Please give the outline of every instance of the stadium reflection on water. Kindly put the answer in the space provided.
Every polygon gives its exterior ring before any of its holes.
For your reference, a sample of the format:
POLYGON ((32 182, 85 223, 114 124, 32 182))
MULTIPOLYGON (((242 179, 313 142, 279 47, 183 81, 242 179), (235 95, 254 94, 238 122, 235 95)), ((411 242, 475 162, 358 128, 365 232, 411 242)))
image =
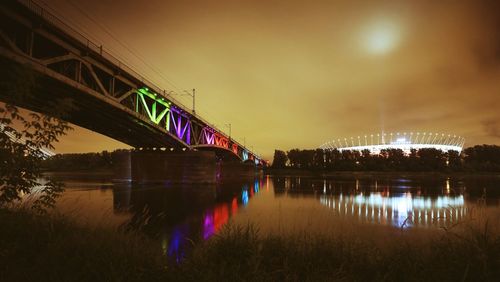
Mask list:
MULTIPOLYGON (((397 227, 422 226, 436 225, 440 223, 451 223, 461 219, 466 215, 467 211, 464 205, 464 195, 446 195, 438 196, 434 198, 429 196, 414 196, 411 192, 397 193, 390 193, 389 188, 382 192, 372 192, 368 194, 352 194, 326 195, 326 184, 325 182, 324 194, 320 198, 321 203, 337 212, 339 216, 348 217, 363 222, 387 225, 393 225, 397 227)), ((445 182, 449 190, 449 179, 445 182)))
POLYGON ((276 193, 280 193, 294 195, 308 193, 313 193, 322 205, 333 212, 337 218, 364 224, 384 225, 405 228, 440 227, 455 223, 466 217, 469 211, 478 204, 491 204, 498 207, 499 185, 500 179, 463 179, 437 178, 410 178, 362 179, 364 180, 350 178, 340 179, 321 179, 297 177, 293 178, 276 178, 274 182, 274 189, 276 193))
POLYGON ((188 249, 195 243, 209 238, 216 233, 233 217, 252 223, 271 223, 277 220, 276 214, 293 222, 300 226, 300 217, 317 217, 321 222, 320 230, 328 225, 335 225, 338 220, 363 224, 380 225, 409 228, 431 228, 454 222, 467 216, 478 202, 494 207, 498 212, 498 193, 499 179, 474 179, 470 180, 438 178, 380 178, 357 179, 353 177, 324 179, 311 177, 277 177, 265 176, 255 179, 224 183, 216 185, 179 185, 145 186, 113 185, 113 209, 115 215, 125 215, 127 219, 124 228, 142 231, 148 235, 161 241, 164 253, 172 258, 180 260, 188 249), (297 213, 296 208, 306 208, 305 212, 297 213), (306 210, 313 210, 316 214, 309 214, 306 210), (252 200, 256 203, 246 207, 252 200), (286 206, 284 202, 296 204, 286 206))

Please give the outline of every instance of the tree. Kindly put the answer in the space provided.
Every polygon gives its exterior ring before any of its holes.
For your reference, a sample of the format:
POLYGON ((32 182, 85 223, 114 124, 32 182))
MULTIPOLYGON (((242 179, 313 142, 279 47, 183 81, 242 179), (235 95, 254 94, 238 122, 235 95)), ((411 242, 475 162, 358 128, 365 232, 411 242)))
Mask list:
POLYGON ((326 157, 325 150, 321 149, 316 149, 315 151, 314 149, 313 163, 313 167, 317 169, 324 169, 326 166, 326 157))
MULTIPOLYGON (((26 116, 13 104, 0 104, 0 208, 22 198, 20 196, 31 194, 36 187, 39 195, 32 203, 32 207, 42 213, 46 208, 54 205, 56 197, 63 191, 61 184, 51 180, 46 182, 42 180, 41 163, 45 156, 40 149, 45 148, 54 149, 53 144, 58 141, 58 137, 71 128, 68 124, 55 116, 62 117, 64 113, 61 109, 70 108, 71 101, 67 100, 56 102, 62 105, 52 105, 50 111, 54 116, 50 116, 35 113, 31 113, 26 116)), ((0 70, 0 90, 7 101, 21 101, 34 94, 37 84, 37 75, 21 66, 10 66, 4 63, 0 70)))
POLYGON ((403 163, 404 163, 405 157, 403 150, 399 149, 388 149, 387 152, 388 156, 387 159, 388 165, 391 170, 404 170, 403 163))
MULTIPOLYGON (((292 167, 303 169, 311 169, 333 171, 468 171, 485 171, 496 172, 500 171, 500 146, 492 145, 480 145, 469 148, 466 148, 462 154, 457 151, 453 151, 444 152, 438 149, 433 148, 411 149, 409 153, 399 149, 382 149, 378 155, 371 154, 370 150, 362 150, 361 152, 357 150, 345 150, 339 151, 338 149, 328 150, 317 149, 315 150, 306 150, 294 149, 287 152, 287 157, 292 167)), ((282 159, 284 152, 280 152, 282 159)), ((275 152, 275 160, 278 156, 275 152)))
POLYGON ((465 165, 470 169, 478 171, 500 171, 500 146, 494 145, 476 145, 476 146, 468 148, 464 150, 464 157, 465 165))
POLYGON ((299 159, 300 167, 303 168, 311 168, 313 164, 315 151, 313 150, 301 150, 299 154, 299 159))
POLYGON ((338 170, 338 167, 342 161, 342 156, 341 152, 337 149, 333 149, 330 153, 330 165, 329 167, 335 170, 338 170))
POLYGON ((291 166, 295 168, 298 167, 300 167, 300 150, 298 149, 293 149, 287 152, 287 156, 289 160, 291 166))
POLYGON ((449 170, 456 171, 460 171, 462 168, 462 164, 461 157, 459 152, 454 150, 449 150, 446 155, 447 155, 447 165, 449 169, 449 170))
POLYGON ((446 166, 446 155, 440 150, 432 148, 423 148, 418 151, 418 155, 420 159, 421 169, 425 171, 439 171, 443 170, 446 166))
POLYGON ((275 150, 274 155, 272 167, 275 168, 283 168, 285 167, 287 162, 288 162, 288 158, 285 152, 280 150, 275 150))

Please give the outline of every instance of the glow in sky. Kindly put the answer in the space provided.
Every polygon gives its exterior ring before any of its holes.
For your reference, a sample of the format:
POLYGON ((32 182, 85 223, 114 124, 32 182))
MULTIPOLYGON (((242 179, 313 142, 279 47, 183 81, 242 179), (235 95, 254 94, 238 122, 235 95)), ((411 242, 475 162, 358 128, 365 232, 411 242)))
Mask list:
POLYGON ((365 37, 366 43, 366 47, 369 52, 375 54, 383 54, 389 52, 395 48, 396 48, 399 40, 399 33, 398 29, 394 25, 396 24, 386 23, 374 23, 367 31, 365 37))
MULTIPOLYGON (((274 149, 315 148, 327 140, 342 137, 357 136, 385 131, 443 132, 467 137, 465 146, 485 143, 500 144, 500 2, 486 0, 466 1, 346 1, 250 0, 246 1, 218 0, 169 1, 165 0, 134 1, 88 0, 43 0, 59 14, 119 56, 166 89, 181 92, 196 87, 198 113, 222 129, 227 129, 226 124, 231 123, 232 136, 242 143, 245 137, 246 144, 267 158, 272 158, 274 149), (81 10, 91 16, 93 21, 84 16, 81 10)), ((78 152, 120 148, 123 144, 82 129, 77 129, 64 138, 56 148, 60 152, 78 152)), ((189 96, 178 97, 190 108, 191 102, 189 96)))

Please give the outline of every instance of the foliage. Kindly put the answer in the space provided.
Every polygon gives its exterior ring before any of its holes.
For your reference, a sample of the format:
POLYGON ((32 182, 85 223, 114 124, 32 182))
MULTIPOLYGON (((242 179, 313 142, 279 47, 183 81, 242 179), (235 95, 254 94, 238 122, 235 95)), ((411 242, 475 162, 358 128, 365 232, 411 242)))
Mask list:
POLYGON ((479 145, 472 147, 464 149, 464 159, 467 167, 473 170, 480 171, 500 171, 500 146, 492 145, 479 145))
MULTIPOLYGON (((33 208, 41 212, 46 208, 53 205, 57 196, 62 190, 62 185, 50 180, 45 183, 41 183, 41 176, 40 164, 45 157, 42 148, 53 149, 53 144, 70 128, 68 124, 55 116, 62 117, 64 113, 60 109, 68 108, 70 101, 59 101, 52 105, 51 109, 44 112, 50 112, 54 115, 50 116, 34 113, 26 114, 10 103, 0 105, 0 207, 21 199, 22 195, 27 195, 35 191, 39 192, 33 203, 33 208)), ((2 73, 5 77, 0 82, 0 90, 6 99, 12 102, 22 102, 32 95, 36 86, 37 76, 21 68, 12 68, 10 72, 2 73)))
POLYGON ((273 162, 272 166, 275 168, 284 168, 286 165, 288 161, 288 158, 285 152, 280 150, 275 150, 274 155, 273 162))

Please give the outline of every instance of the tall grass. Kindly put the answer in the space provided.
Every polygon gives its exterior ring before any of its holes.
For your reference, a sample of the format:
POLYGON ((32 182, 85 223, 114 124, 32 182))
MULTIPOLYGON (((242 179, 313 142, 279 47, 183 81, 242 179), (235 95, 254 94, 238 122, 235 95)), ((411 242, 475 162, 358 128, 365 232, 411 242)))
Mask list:
POLYGON ((272 235, 260 237, 254 228, 248 227, 229 226, 219 235, 196 249, 180 267, 186 280, 208 280, 212 281, 231 280, 270 281, 282 280, 295 281, 315 281, 334 280, 357 281, 497 281, 500 274, 500 237, 489 232, 486 225, 484 230, 470 229, 468 233, 455 234, 449 231, 429 241, 414 240, 414 236, 391 237, 385 238, 389 241, 381 245, 373 240, 361 240, 357 237, 320 237, 306 234, 289 236, 272 235))
POLYGON ((49 216, 41 216, 25 211, 19 211, 0 210, 0 281, 162 281, 164 277, 164 258, 155 243, 137 234, 126 234, 107 229, 83 227, 78 226, 64 217, 55 215, 49 216))
POLYGON ((460 229, 453 228, 423 240, 416 235, 400 236, 389 235, 385 238, 372 238, 368 236, 321 236, 304 233, 294 235, 272 234, 260 234, 257 227, 250 225, 246 226, 228 225, 218 234, 209 240, 199 244, 179 263, 164 257, 160 243, 144 237, 137 233, 126 233, 92 227, 81 227, 60 216, 38 216, 27 212, 0 210, 0 281, 283 281, 475 281, 497 281, 500 276, 500 239, 498 230, 493 230, 488 222, 462 225, 460 229))

